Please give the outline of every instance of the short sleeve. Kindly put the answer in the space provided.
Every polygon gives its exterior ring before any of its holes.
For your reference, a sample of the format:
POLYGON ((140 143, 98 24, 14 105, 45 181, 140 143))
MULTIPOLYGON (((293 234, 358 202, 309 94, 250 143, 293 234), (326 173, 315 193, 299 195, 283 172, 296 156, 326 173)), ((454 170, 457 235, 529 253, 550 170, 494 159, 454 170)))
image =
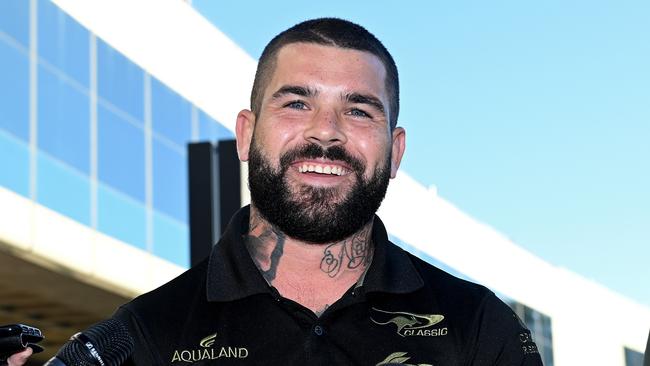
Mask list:
POLYGON ((484 300, 475 317, 472 346, 468 351, 468 365, 477 366, 543 366, 539 352, 530 332, 512 309, 491 293, 484 300))

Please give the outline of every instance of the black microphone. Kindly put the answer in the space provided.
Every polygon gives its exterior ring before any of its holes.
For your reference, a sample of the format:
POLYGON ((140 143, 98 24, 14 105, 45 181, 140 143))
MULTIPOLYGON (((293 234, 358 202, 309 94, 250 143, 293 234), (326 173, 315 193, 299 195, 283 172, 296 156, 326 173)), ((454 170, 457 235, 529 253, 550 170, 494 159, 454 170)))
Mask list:
POLYGON ((50 359, 44 366, 119 366, 127 359, 132 352, 134 347, 134 342, 127 329, 120 321, 113 319, 107 319, 92 326, 86 330, 73 335, 67 343, 57 352, 56 356, 50 359))

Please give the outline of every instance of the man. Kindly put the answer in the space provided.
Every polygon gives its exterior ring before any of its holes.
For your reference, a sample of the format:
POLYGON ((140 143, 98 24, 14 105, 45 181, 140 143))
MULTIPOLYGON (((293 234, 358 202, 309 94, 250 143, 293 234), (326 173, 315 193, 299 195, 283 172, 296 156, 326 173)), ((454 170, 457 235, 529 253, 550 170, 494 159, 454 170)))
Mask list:
POLYGON ((240 159, 248 162, 252 204, 238 212, 207 260, 165 285, 122 306, 114 316, 128 326, 137 344, 128 364, 139 365, 239 364, 243 365, 542 365, 531 336, 511 310, 486 288, 453 277, 408 254, 391 243, 379 218, 374 215, 385 195, 389 179, 396 175, 405 147, 405 130, 396 126, 399 107, 398 71, 390 54, 376 38, 360 26, 340 19, 318 19, 301 23, 276 36, 265 49, 260 59, 251 96, 251 110, 242 110, 237 117, 237 146, 240 159))
POLYGON ((337 19, 316 19, 299 24, 273 38, 260 58, 251 97, 251 109, 238 113, 236 130, 239 159, 249 162, 250 206, 239 211, 207 260, 164 286, 125 305, 114 316, 127 323, 138 344, 130 362, 139 365, 235 364, 242 365, 373 365, 404 364, 435 365, 542 365, 529 333, 510 309, 484 287, 459 280, 417 259, 389 242, 383 224, 374 214, 382 201, 390 178, 396 175, 405 147, 405 131, 397 126, 399 90, 396 66, 390 54, 374 36, 356 24, 337 19))

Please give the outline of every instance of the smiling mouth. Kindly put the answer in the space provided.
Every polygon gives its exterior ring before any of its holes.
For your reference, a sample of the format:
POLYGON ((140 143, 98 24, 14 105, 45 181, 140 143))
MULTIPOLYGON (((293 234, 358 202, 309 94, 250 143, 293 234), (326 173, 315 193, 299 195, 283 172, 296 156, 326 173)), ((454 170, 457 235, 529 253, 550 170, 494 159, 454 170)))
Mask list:
POLYGON ((325 175, 332 175, 341 176, 346 174, 349 172, 344 168, 337 165, 318 164, 310 163, 304 163, 298 166, 298 171, 301 173, 315 173, 325 175))

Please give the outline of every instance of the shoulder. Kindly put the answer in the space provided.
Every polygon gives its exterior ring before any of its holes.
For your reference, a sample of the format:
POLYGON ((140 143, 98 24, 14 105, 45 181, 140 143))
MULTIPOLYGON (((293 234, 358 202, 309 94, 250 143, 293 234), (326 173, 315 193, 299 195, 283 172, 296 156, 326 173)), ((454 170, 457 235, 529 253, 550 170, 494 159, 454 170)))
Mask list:
POLYGON ((432 295, 438 306, 449 320, 450 326, 458 327, 459 335, 464 344, 464 353, 470 365, 542 365, 538 351, 530 332, 513 310, 492 291, 482 285, 456 277, 409 254, 411 260, 423 279, 424 285, 421 291, 432 295))
POLYGON ((484 286, 455 276, 435 266, 420 259, 395 245, 391 245, 390 252, 392 265, 385 271, 391 282, 396 282, 400 285, 392 285, 393 293, 376 295, 384 304, 389 303, 394 307, 405 307, 413 310, 418 309, 422 312, 435 312, 444 316, 447 320, 455 325, 462 333, 466 334, 476 321, 482 317, 483 312, 488 311, 502 317, 508 317, 509 307, 499 300, 493 292, 484 286), (400 266, 397 270, 395 263, 400 266))
POLYGON ((410 259, 425 283, 416 296, 425 297, 431 296, 439 308, 447 312, 450 317, 463 319, 465 323, 469 323, 477 327, 479 322, 491 320, 496 323, 500 323, 511 328, 514 332, 525 328, 511 308, 492 291, 484 286, 452 275, 410 254, 410 259))
POLYGON ((122 307, 135 314, 149 314, 154 310, 162 310, 173 311, 173 308, 185 303, 194 301, 197 297, 205 299, 206 287, 207 265, 207 261, 204 261, 199 264, 189 269, 175 278, 161 286, 149 292, 137 297, 130 302, 123 305, 122 307))
POLYGON ((414 267, 422 279, 424 284, 422 290, 431 293, 435 293, 439 301, 457 303, 461 300, 464 303, 475 308, 480 306, 480 304, 488 298, 493 297, 494 293, 484 286, 455 276, 433 265, 428 263, 412 254, 408 253, 408 256, 414 267))
POLYGON ((188 270, 172 280, 156 289, 144 294, 121 306, 112 317, 125 324, 135 343, 135 349, 126 365, 139 365, 162 364, 159 353, 153 351, 161 348, 165 348, 169 340, 164 336, 169 334, 169 330, 182 324, 190 309, 198 303, 207 301, 205 288, 207 265, 207 260, 188 270))

